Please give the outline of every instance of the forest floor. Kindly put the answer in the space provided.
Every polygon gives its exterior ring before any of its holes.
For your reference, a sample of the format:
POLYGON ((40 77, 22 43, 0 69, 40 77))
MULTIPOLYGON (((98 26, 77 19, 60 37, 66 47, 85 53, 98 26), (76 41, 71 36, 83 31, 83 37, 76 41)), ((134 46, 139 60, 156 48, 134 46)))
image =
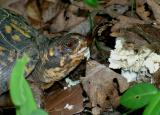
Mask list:
MULTIPOLYGON (((23 15, 31 24, 35 28, 50 38, 54 38, 54 36, 58 36, 68 32, 82 34, 88 42, 88 46, 90 49, 89 59, 83 61, 79 66, 63 79, 57 82, 50 88, 45 91, 45 110, 51 115, 104 115, 119 115, 126 112, 128 110, 122 106, 119 101, 122 94, 132 85, 143 82, 151 83, 158 88, 160 87, 160 71, 159 67, 160 61, 160 47, 160 38, 159 40, 160 32, 160 4, 159 0, 99 0, 97 6, 93 7, 89 6, 82 1, 84 0, 0 0, 0 7, 8 8, 23 15)), ((137 111, 129 114, 142 114, 143 109, 137 111)))

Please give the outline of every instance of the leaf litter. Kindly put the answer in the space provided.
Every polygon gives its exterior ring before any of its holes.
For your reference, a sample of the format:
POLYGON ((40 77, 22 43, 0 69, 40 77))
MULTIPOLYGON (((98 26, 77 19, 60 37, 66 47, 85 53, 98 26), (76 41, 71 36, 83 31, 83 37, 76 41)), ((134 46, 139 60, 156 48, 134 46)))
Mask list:
MULTIPOLYGON (((0 0, 0 6, 3 7, 8 8, 17 12, 24 16, 32 25, 34 27, 51 38, 54 36, 60 36, 68 32, 78 34, 85 36, 91 51, 90 58, 87 63, 77 67, 74 71, 69 74, 66 78, 73 80, 78 85, 68 87, 64 79, 57 82, 59 86, 53 85, 53 87, 46 92, 45 101, 45 108, 49 114, 53 115, 92 114, 109 114, 113 115, 117 113, 119 105, 119 98, 124 91, 133 84, 141 82, 147 82, 155 84, 159 89, 160 85, 160 71, 159 67, 155 73, 150 73, 148 69, 141 64, 139 71, 143 70, 144 73, 138 73, 135 80, 128 83, 127 78, 125 79, 121 73, 126 72, 131 77, 130 67, 135 66, 132 63, 129 68, 122 60, 124 59, 123 55, 121 61, 113 60, 116 68, 109 68, 110 63, 108 59, 111 58, 110 52, 117 49, 114 48, 120 46, 122 50, 126 52, 133 51, 137 55, 143 55, 146 50, 159 56, 160 51, 159 45, 160 41, 158 38, 160 34, 160 4, 159 0, 99 0, 97 8, 93 8, 87 5, 81 0, 11 0, 0 0), (124 39, 120 42, 124 44, 116 46, 116 42, 119 37, 124 39), (65 86, 67 89, 63 90, 65 86), (89 18, 91 16, 91 21, 89 18)), ((160 62, 156 61, 153 63, 150 64, 155 64, 159 66, 160 62)), ((134 61, 128 57, 129 62, 134 61)), ((8 102, 6 105, 12 106, 8 102)))

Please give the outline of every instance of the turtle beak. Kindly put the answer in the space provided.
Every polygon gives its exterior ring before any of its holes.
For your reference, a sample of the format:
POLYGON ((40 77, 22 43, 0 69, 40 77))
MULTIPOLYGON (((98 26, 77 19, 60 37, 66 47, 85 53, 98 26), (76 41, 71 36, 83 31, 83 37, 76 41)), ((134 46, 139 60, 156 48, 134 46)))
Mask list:
POLYGON ((80 48, 82 49, 78 51, 78 55, 79 54, 83 53, 84 55, 85 58, 86 56, 87 60, 90 58, 90 51, 88 47, 82 47, 84 48, 80 48))

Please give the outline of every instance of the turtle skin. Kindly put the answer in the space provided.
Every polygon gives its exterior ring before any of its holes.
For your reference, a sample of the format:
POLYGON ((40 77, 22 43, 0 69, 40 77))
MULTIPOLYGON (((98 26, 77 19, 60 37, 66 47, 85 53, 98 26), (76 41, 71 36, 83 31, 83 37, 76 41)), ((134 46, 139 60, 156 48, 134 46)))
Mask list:
POLYGON ((34 84, 32 88, 34 96, 37 98, 37 103, 41 103, 41 97, 37 96, 37 90, 35 90, 34 91, 35 87, 43 90, 48 88, 53 85, 54 82, 59 80, 63 78, 73 70, 85 57, 85 53, 87 49, 87 44, 83 36, 82 36, 78 34, 66 34, 62 36, 51 39, 48 38, 40 33, 35 29, 26 21, 24 17, 10 10, 2 8, 0 8, 0 98, 9 90, 8 88, 10 75, 11 73, 17 58, 20 58, 24 53, 27 54, 30 59, 29 63, 26 66, 25 73, 25 77, 28 81, 29 83, 34 84))

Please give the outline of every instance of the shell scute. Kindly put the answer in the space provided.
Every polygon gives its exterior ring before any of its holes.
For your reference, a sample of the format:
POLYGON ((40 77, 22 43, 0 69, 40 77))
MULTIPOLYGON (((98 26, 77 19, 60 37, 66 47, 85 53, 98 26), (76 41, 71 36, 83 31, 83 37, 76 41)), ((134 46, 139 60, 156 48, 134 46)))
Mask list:
POLYGON ((34 32, 36 32, 26 21, 23 17, 9 10, 4 9, 0 8, 0 95, 7 91, 8 89, 8 84, 10 75, 15 64, 16 59, 22 56, 24 53, 28 55, 30 59, 30 60, 26 67, 25 76, 26 77, 32 72, 35 66, 39 59, 39 51, 36 46, 35 41, 37 33, 34 32))

